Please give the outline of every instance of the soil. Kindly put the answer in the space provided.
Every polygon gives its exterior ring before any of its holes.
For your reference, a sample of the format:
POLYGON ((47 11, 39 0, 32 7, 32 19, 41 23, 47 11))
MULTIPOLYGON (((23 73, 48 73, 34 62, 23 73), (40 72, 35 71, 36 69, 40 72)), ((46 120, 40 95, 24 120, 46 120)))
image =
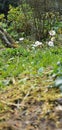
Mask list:
MULTIPOLYGON (((12 103, 8 103, 8 101, 6 105, 6 100, 2 101, 3 97, 5 96, 2 96, 8 94, 8 91, 6 91, 2 93, 1 97, 2 107, 4 108, 1 108, 0 119, 0 130, 62 130, 62 98, 60 98, 56 100, 47 101, 45 100, 38 101, 30 96, 29 94, 28 96, 29 100, 21 101, 21 99, 17 99, 12 101, 12 103)), ((10 97, 9 95, 8 98, 10 97)))

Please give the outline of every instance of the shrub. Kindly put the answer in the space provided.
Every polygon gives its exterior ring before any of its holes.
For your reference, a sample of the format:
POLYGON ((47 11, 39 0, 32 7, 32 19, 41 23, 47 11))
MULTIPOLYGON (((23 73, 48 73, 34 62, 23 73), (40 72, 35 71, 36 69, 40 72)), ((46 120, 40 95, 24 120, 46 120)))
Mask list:
POLYGON ((16 8, 11 6, 10 4, 8 15, 7 17, 8 19, 8 25, 9 27, 8 32, 9 32, 13 35, 14 34, 16 39, 19 37, 29 35, 31 33, 32 23, 31 24, 32 18, 32 12, 29 7, 28 5, 24 4, 23 6, 23 10, 21 6, 16 7, 16 8), (26 12, 23 12, 24 11, 26 12))

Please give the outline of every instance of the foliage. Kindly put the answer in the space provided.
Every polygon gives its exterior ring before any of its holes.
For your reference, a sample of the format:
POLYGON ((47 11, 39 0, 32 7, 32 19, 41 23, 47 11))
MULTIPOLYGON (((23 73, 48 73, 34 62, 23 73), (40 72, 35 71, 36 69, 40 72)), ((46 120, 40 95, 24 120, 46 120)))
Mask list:
POLYGON ((4 13, 5 14, 5 18, 7 18, 7 14, 9 9, 9 4, 10 4, 16 7, 18 5, 19 1, 19 0, 18 1, 14 0, 9 1, 11 0, 0 0, 0 13, 4 13))
POLYGON ((35 39, 39 40, 39 41, 43 39, 46 40, 44 39, 48 38, 48 31, 52 29, 54 29, 57 31, 55 32, 60 32, 61 30, 61 24, 60 20, 61 22, 61 17, 59 13, 57 12, 41 12, 41 17, 40 17, 38 9, 37 11, 37 15, 36 12, 35 8, 31 9, 33 8, 31 7, 27 4, 23 4, 20 6, 15 8, 15 7, 10 6, 10 9, 8 13, 8 24, 10 24, 8 31, 11 32, 13 31, 14 32, 14 36, 16 37, 20 36, 18 37, 23 36, 27 36, 34 35, 35 39))
MULTIPOLYGON (((13 76, 15 77, 21 73, 29 73, 31 76, 31 74, 34 75, 38 75, 38 74, 42 75, 42 73, 45 67, 50 66, 50 65, 53 66, 54 70, 53 68, 53 75, 55 72, 58 76, 58 72, 56 71, 60 68, 57 65, 57 61, 61 61, 62 59, 60 55, 61 55, 61 53, 62 49, 56 49, 58 48, 50 49, 51 50, 46 49, 41 51, 42 50, 38 48, 38 49, 33 50, 29 49, 31 50, 27 49, 27 50, 22 47, 18 49, 9 49, 9 48, 4 51, 0 53, 1 56, 0 61, 0 71, 1 75, 0 77, 2 78, 13 77, 13 76), (54 58, 54 62, 53 60, 54 58)), ((61 70, 60 71, 61 73, 61 70)))
POLYGON ((4 14, 0 14, 0 21, 3 22, 4 20, 4 16, 5 18, 4 14))
POLYGON ((8 18, 8 26, 9 24, 8 28, 9 26, 8 32, 13 33, 11 35, 15 34, 14 35, 14 36, 17 40, 17 37, 25 36, 30 34, 31 33, 31 29, 32 23, 31 24, 32 20, 32 11, 31 11, 29 6, 25 4, 23 6, 23 10, 21 6, 15 8, 15 7, 10 6, 7 18, 8 18), (25 10, 25 12, 22 11, 25 10))
MULTIPOLYGON (((36 0, 33 0, 35 1, 30 0, 30 2, 27 0, 27 4, 28 2, 29 4, 33 9, 33 14, 34 22, 34 26, 35 38, 40 41, 40 40, 44 39, 45 40, 48 36, 48 31, 54 28, 56 24, 58 26, 59 21, 61 18, 58 8, 56 11, 55 3, 56 1, 53 2, 53 0, 51 4, 51 1, 44 1, 38 0, 40 1, 36 0), (53 10, 50 9, 51 7, 52 9, 53 10)), ((59 2, 57 1, 58 6, 59 4, 59 2)))
POLYGON ((36 8, 38 7, 37 4, 35 8, 34 5, 30 6, 32 5, 25 3, 27 2, 22 2, 20 6, 16 7, 14 7, 10 5, 9 7, 8 16, 7 14, 7 18, 6 22, 3 15, 0 16, 1 17, 0 20, 1 22, 0 23, 2 27, 8 31, 11 35, 12 36, 17 40, 20 38, 18 37, 23 37, 30 36, 32 37, 31 40, 34 36, 34 39, 36 39, 40 41, 42 40, 46 40, 46 38, 49 38, 48 34, 49 30, 54 29, 56 32, 61 34, 62 32, 62 27, 61 16, 59 12, 50 11, 50 12, 43 10, 39 8, 39 10, 36 8))

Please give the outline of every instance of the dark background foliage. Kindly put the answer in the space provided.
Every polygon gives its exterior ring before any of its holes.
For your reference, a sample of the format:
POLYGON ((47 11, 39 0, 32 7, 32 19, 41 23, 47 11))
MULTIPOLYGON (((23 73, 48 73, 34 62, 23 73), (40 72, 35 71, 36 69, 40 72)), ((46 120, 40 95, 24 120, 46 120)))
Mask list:
POLYGON ((43 9, 48 10, 53 10, 51 9, 59 10, 61 13, 62 9, 61 10, 62 6, 62 0, 38 0, 40 1, 36 0, 0 0, 0 13, 5 13, 6 15, 9 8, 9 4, 14 5, 12 6, 17 6, 20 4, 18 3, 26 2, 30 4, 30 5, 34 7, 35 6, 37 5, 39 7, 43 7, 43 9))
POLYGON ((11 32, 15 30, 17 31, 15 32, 19 35, 18 33, 22 34, 22 36, 28 36, 32 35, 36 38, 34 39, 41 41, 39 40, 46 39, 47 36, 48 38, 48 30, 53 29, 54 29, 55 23, 56 25, 58 21, 59 23, 59 17, 60 15, 60 19, 61 18, 60 14, 62 13, 62 0, 0 0, 0 14, 3 13, 5 14, 5 17, 7 21, 5 22, 9 24, 7 25, 10 25, 10 29, 9 33, 11 30, 11 32), (9 6, 10 5, 11 5, 15 7, 19 6, 19 10, 17 11, 16 9, 16 12, 13 8, 11 12, 9 6), (31 15, 31 17, 28 18, 29 15, 31 15), (22 19, 21 15, 22 16, 24 17, 22 19), (27 4, 29 5, 27 8, 27 4), (15 15, 14 16, 14 17, 11 16, 15 15), (15 19, 12 18, 16 17, 15 18, 15 19), (56 13, 59 13, 59 15, 58 14, 56 13), (20 10, 21 8, 21 12, 20 10), (21 13, 22 11, 22 14, 21 13), (32 15, 31 14, 32 12, 32 15))
POLYGON ((0 13, 4 13, 6 17, 9 9, 9 4, 10 4, 16 7, 17 5, 18 7, 19 0, 0 0, 0 13))

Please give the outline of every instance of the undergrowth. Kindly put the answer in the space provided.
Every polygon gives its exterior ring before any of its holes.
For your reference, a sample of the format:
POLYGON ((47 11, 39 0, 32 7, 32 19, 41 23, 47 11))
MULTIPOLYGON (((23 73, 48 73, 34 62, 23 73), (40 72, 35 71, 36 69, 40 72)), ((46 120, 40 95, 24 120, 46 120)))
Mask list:
POLYGON ((50 48, 41 49, 39 48, 34 50, 32 49, 28 49, 28 48, 26 49, 22 47, 21 47, 17 49, 13 49, 7 48, 4 50, 0 52, 0 79, 1 79, 0 83, 1 81, 0 85, 1 85, 0 87, 3 87, 3 82, 1 82, 10 77, 15 77, 19 76, 19 74, 23 73, 35 76, 35 75, 42 76, 43 74, 43 70, 44 72, 46 68, 51 67, 52 69, 52 76, 54 73, 58 74, 58 70, 60 70, 59 76, 60 74, 61 76, 62 72, 61 65, 58 65, 59 62, 62 63, 62 48, 56 48, 58 47, 50 48))

